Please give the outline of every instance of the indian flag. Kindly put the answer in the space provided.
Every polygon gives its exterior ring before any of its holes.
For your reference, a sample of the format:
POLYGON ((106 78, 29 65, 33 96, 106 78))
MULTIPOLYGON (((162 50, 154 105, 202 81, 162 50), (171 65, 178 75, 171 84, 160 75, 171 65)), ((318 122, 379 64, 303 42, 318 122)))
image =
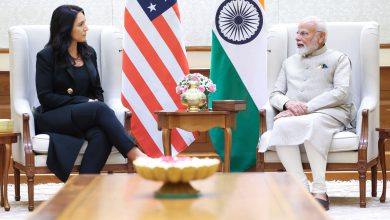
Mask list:
MULTIPOLYGON (((210 95, 210 103, 214 100, 245 100, 247 109, 237 114, 237 126, 232 135, 231 171, 243 171, 249 168, 255 164, 256 150, 259 137, 259 109, 265 103, 268 98, 266 72, 267 67, 266 56, 266 35, 264 29, 264 0, 217 0, 217 5, 215 13, 215 19, 213 27, 212 40, 211 65, 210 75, 212 80, 217 86, 217 91, 210 95)), ((224 135, 222 129, 215 128, 210 131, 211 140, 219 155, 224 159, 224 135)))

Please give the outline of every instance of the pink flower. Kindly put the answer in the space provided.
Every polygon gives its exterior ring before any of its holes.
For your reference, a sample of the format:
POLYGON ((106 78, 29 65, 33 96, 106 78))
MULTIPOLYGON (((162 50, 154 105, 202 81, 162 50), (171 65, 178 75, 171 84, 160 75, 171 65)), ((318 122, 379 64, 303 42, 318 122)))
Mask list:
POLYGON ((176 88, 176 92, 177 94, 181 94, 182 92, 182 90, 180 86, 177 86, 176 88))
POLYGON ((211 92, 215 92, 216 90, 216 85, 214 84, 210 84, 208 88, 209 91, 211 92))
POLYGON ((176 162, 174 158, 171 156, 165 156, 161 157, 161 158, 163 162, 171 163, 176 162))
POLYGON ((177 162, 178 160, 179 162, 182 161, 191 161, 191 158, 189 157, 184 156, 180 156, 175 158, 177 162))
POLYGON ((166 156, 162 156, 161 159, 162 162, 169 163, 173 163, 185 161, 189 161, 192 159, 189 157, 178 157, 166 156))
POLYGON ((198 85, 198 90, 203 93, 205 90, 205 86, 201 85, 199 87, 198 85))
POLYGON ((193 81, 197 81, 199 85, 198 88, 199 91, 204 93, 207 95, 212 92, 215 92, 216 90, 216 85, 208 78, 199 73, 190 73, 192 74, 185 75, 183 78, 183 80, 179 81, 176 88, 175 89, 176 93, 179 94, 185 93, 190 88, 190 84, 189 82, 193 81))

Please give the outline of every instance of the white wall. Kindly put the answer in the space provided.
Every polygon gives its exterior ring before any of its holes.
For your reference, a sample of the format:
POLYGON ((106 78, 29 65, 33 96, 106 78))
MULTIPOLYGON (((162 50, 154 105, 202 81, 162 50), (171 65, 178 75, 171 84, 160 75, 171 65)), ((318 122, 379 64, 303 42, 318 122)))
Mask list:
POLYGON ((0 71, 8 71, 9 69, 9 58, 8 54, 0 54, 0 71))
MULTIPOLYGON (((390 43, 390 0, 265 0, 266 8, 266 13, 265 17, 266 21, 265 30, 271 25, 279 23, 284 23, 297 22, 304 17, 310 15, 315 15, 328 21, 375 21, 379 23, 381 28, 380 33, 380 43, 390 43)), ((0 0, 0 48, 8 48, 8 27, 15 25, 49 24, 52 11, 61 4, 75 4, 81 6, 85 11, 88 24, 101 25, 113 25, 121 29, 123 24, 124 5, 126 0, 7 0, 0 0)), ((183 35, 187 46, 207 46, 211 45, 211 29, 213 21, 213 13, 216 0, 178 0, 181 13, 181 17, 183 25, 183 35)), ((205 52, 188 54, 190 65, 191 68, 209 67, 209 53, 205 52)), ((381 65, 390 66, 390 50, 381 50, 381 65)), ((8 55, 3 55, 0 55, 0 70, 8 70, 8 55)))
MULTIPOLYGON (((381 27, 381 43, 390 43, 390 0, 265 0, 266 6, 266 30, 271 24, 297 22, 302 18, 309 15, 316 15, 328 21, 377 21, 381 27)), ((84 8, 89 24, 112 25, 122 28, 124 7, 125 0, 15 0, 0 0, 0 48, 8 48, 8 35, 7 31, 10 26, 16 25, 39 24, 49 24, 52 11, 58 6, 62 4, 76 4, 84 8)), ((213 21, 213 15, 215 0, 178 0, 180 8, 183 25, 184 38, 187 46, 211 45, 211 28, 213 21)))

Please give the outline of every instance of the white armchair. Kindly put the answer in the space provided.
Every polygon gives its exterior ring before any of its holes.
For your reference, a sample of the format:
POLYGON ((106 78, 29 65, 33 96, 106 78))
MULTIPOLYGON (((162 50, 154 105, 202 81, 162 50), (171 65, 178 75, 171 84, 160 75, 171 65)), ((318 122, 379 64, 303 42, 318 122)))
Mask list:
MULTIPOLYGON (((378 139, 375 128, 379 126, 379 27, 377 23, 373 22, 362 22, 358 23, 346 22, 328 23, 328 38, 326 43, 328 48, 338 50, 348 55, 351 60, 352 66, 352 99, 357 109, 356 124, 356 132, 344 131, 338 133, 334 135, 328 158, 327 170, 332 171, 357 171, 359 176, 360 194, 360 207, 366 207, 366 175, 367 169, 371 168, 372 174, 372 197, 376 196, 378 153, 377 143, 378 139)), ((274 85, 280 70, 283 60, 296 52, 296 44, 295 39, 297 28, 297 24, 280 24, 272 27, 269 32, 267 37, 268 41, 268 93, 272 91, 274 85)), ((284 169, 277 155, 276 151, 270 149, 264 152, 257 152, 256 169, 259 171, 274 171, 284 169)), ((260 116, 260 133, 262 141, 267 141, 268 135, 273 125, 273 118, 277 112, 268 102, 261 111, 260 116)), ((301 153, 304 169, 310 168, 305 152, 301 153)))
MULTIPOLYGON (((13 164, 15 175, 15 200, 20 201, 20 171, 25 172, 28 180, 28 192, 29 210, 33 210, 34 206, 34 174, 51 173, 46 164, 49 141, 49 136, 44 134, 35 135, 34 122, 32 111, 33 107, 39 106, 35 84, 36 53, 43 48, 48 41, 49 35, 49 26, 16 26, 9 29, 10 53, 10 58, 11 116, 14 121, 16 131, 21 133, 18 143, 13 145, 13 164)), ((106 104, 112 108, 115 112, 117 117, 129 132, 131 113, 121 103, 121 65, 122 35, 120 31, 112 27, 106 26, 90 26, 87 38, 88 44, 92 46, 96 51, 97 55, 97 63, 103 89, 106 104)), ((116 171, 125 172, 133 172, 132 164, 125 159, 114 147, 103 170, 110 172, 116 171)), ((76 161, 73 171, 78 171, 82 157, 87 145, 85 142, 76 161)))

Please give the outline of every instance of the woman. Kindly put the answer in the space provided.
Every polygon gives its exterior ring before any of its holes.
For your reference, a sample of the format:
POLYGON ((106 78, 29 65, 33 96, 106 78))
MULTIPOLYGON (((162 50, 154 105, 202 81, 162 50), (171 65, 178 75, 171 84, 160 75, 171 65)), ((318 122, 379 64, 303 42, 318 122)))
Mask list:
POLYGON ((50 38, 45 48, 37 54, 36 73, 36 86, 38 98, 41 105, 34 113, 37 133, 46 133, 50 135, 50 142, 47 163, 50 170, 63 181, 67 180, 84 141, 88 140, 88 146, 84 154, 80 167, 80 173, 99 173, 103 167, 111 151, 112 146, 116 147, 121 154, 131 160, 144 155, 134 144, 113 112, 104 102, 103 93, 97 68, 96 51, 86 43, 86 36, 88 29, 83 9, 73 5, 62 5, 53 11, 50 27, 50 38))

